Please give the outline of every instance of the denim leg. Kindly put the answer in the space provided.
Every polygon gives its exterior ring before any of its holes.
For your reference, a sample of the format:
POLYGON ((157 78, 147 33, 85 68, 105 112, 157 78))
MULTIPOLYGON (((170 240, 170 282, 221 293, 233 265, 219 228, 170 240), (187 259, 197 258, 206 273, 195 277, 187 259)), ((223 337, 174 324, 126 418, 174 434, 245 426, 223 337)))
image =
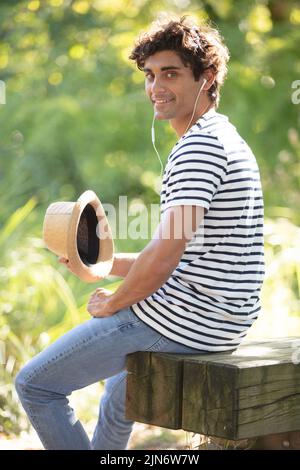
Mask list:
MULTIPOLYGON (((92 440, 92 448, 95 450, 113 450, 126 449, 130 437, 134 422, 125 418, 126 396, 126 387, 127 371, 125 370, 105 381, 105 389, 101 399, 98 422, 92 440)), ((201 354, 201 351, 179 344, 161 336, 150 347, 146 348, 147 351, 158 352, 164 352, 182 354, 201 354)), ((140 350, 145 350, 145 346, 144 348, 140 350)))
POLYGON ((22 377, 22 370, 16 381, 16 388, 21 402, 45 449, 52 450, 50 449, 61 450, 67 449, 74 450, 91 450, 91 445, 88 437, 82 425, 75 415, 74 411, 69 405, 69 401, 64 394, 57 393, 53 390, 47 390, 45 386, 35 385, 27 379, 22 377))
POLYGON ((107 449, 125 449, 133 423, 125 419, 125 363, 127 354, 139 351, 157 351, 185 353, 198 352, 167 339, 144 323, 129 309, 125 309, 108 318, 94 318, 78 326, 64 335, 30 361, 19 373, 16 379, 16 388, 23 406, 46 449, 68 449, 72 450, 107 449), (67 397, 74 391, 109 377, 101 404, 99 421, 91 444, 81 424, 70 406, 67 397))
MULTIPOLYGON (((91 449, 91 444, 82 426, 69 405, 67 397, 74 391, 99 381, 116 375, 125 369, 126 355, 152 345, 162 336, 143 323, 128 309, 117 312, 114 316, 103 318, 94 318, 68 332, 31 360, 19 373, 16 379, 16 388, 23 406, 46 449, 91 449)), ((102 446, 98 438, 97 445, 102 446)))
POLYGON ((92 448, 95 450, 119 450, 126 449, 127 445, 132 429, 134 422, 126 419, 125 416, 126 389, 126 384, 127 372, 123 370, 122 372, 113 377, 110 378, 105 381, 105 390, 102 396, 100 406, 99 417, 92 441, 92 448))

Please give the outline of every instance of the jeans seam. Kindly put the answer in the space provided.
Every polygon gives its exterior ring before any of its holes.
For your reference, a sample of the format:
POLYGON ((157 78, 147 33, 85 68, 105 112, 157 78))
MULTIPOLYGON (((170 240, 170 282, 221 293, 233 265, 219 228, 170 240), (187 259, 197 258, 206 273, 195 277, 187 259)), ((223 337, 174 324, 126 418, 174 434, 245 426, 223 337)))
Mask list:
MULTIPOLYGON (((116 392, 122 383, 126 380, 127 380, 127 374, 126 372, 119 381, 115 384, 114 385, 110 393, 110 397, 112 397, 115 392, 116 394, 116 392)), ((111 436, 109 436, 105 435, 104 430, 102 427, 102 432, 106 439, 107 440, 111 440, 111 436)), ((130 420, 126 420, 130 423, 127 424, 134 423, 134 421, 130 420)), ((125 416, 124 414, 124 418, 126 419, 125 416)))
POLYGON ((127 322, 128 323, 123 323, 119 325, 118 329, 124 328, 125 326, 128 327, 132 327, 136 325, 140 324, 140 321, 133 321, 129 323, 127 322))
MULTIPOLYGON (((42 430, 39 425, 37 419, 36 421, 36 416, 34 410, 29 402, 28 405, 27 405, 30 412, 30 416, 31 420, 34 424, 34 426, 39 436, 43 435, 42 431, 42 430)), ((45 448, 49 447, 49 448, 51 447, 47 445, 47 441, 44 436, 43 437, 43 443, 45 444, 45 448)), ((25 391, 25 386, 21 385, 21 386, 25 391)))
MULTIPOLYGON (((167 338, 162 335, 160 335, 160 337, 148 348, 144 350, 147 351, 151 351, 151 349, 161 342, 162 339, 167 341, 167 338)), ((153 351, 156 352, 158 351, 153 351)))

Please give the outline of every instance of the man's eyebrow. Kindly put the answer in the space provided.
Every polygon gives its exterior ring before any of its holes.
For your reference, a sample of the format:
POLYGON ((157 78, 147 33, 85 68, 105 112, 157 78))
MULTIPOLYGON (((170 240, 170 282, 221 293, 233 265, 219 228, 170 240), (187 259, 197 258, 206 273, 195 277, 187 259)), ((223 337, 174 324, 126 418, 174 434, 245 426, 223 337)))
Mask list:
MULTIPOLYGON (((170 65, 168 66, 161 67, 160 71, 173 70, 180 70, 181 68, 182 67, 170 65)), ((144 70, 142 71, 146 72, 150 72, 153 71, 149 68, 146 67, 142 69, 144 70)))

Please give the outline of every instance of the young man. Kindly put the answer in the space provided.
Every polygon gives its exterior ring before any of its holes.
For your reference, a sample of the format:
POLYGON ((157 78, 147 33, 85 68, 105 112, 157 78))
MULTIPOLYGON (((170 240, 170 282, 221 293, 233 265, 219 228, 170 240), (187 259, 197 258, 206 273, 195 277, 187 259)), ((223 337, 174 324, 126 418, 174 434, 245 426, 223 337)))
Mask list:
MULTIPOLYGON (((111 274, 125 277, 123 284, 115 293, 99 288, 89 299, 88 310, 93 318, 67 333, 26 365, 18 375, 16 385, 21 401, 46 449, 125 449, 134 423, 125 419, 126 355, 136 351, 158 351, 178 353, 190 353, 227 351, 236 349, 260 311, 259 296, 263 278, 263 206, 259 172, 252 152, 225 116, 216 113, 220 88, 225 78, 228 53, 217 31, 205 26, 198 26, 185 18, 165 24, 155 24, 151 30, 140 37, 130 57, 145 74, 146 92, 153 106, 156 120, 169 120, 179 138, 171 152, 164 173, 161 195, 161 220, 153 239, 139 255, 116 255, 111 274), (67 397, 72 391, 106 378, 105 392, 101 401, 98 423, 91 443, 68 403, 67 397)), ((72 270, 72 260, 60 260, 72 270)))

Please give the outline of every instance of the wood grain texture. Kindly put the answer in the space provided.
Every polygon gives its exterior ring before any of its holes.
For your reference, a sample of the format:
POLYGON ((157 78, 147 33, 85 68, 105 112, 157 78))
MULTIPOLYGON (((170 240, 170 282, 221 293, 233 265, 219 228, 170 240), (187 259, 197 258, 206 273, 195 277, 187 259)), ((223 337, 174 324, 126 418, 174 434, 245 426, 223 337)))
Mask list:
POLYGON ((172 429, 180 429, 182 425, 181 419, 182 415, 182 388, 183 360, 184 356, 175 354, 169 355, 155 353, 139 352, 128 356, 127 363, 128 378, 127 376, 126 417, 129 419, 172 429))
POLYGON ((294 363, 295 353, 300 343, 299 338, 282 338, 267 340, 246 342, 233 352, 207 354, 184 355, 153 353, 136 353, 128 357, 127 366, 129 372, 127 386, 127 416, 134 420, 174 429, 180 428, 201 434, 234 440, 300 430, 300 365, 294 363))
POLYGON ((300 429, 300 367, 292 362, 293 353, 299 342, 298 338, 282 338, 284 339, 246 342, 231 354, 211 354, 199 357, 185 359, 184 364, 183 399, 183 412, 182 425, 184 429, 203 434, 235 440, 300 429), (190 379, 198 373, 196 381, 190 379), (201 395, 201 407, 197 404, 201 395), (202 374, 202 379, 197 378, 202 374))

